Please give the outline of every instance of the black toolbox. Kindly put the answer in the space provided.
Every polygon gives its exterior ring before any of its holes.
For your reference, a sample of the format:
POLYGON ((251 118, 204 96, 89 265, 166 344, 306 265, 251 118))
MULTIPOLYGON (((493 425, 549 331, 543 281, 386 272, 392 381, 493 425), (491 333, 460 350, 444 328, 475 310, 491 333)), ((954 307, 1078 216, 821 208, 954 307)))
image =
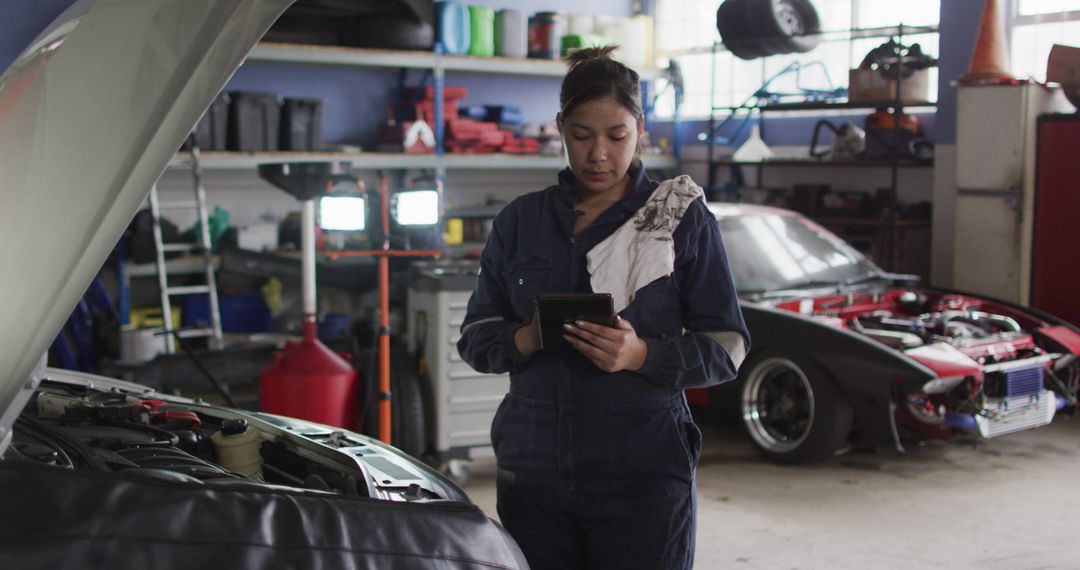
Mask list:
MULTIPOLYGON (((214 99, 192 132, 200 149, 204 151, 220 151, 227 150, 227 138, 229 107, 229 94, 222 92, 214 99)), ((190 150, 190 139, 185 141, 182 147, 183 150, 190 150)))
POLYGON ((279 139, 279 150, 288 151, 313 151, 322 149, 322 122, 323 100, 314 99, 285 98, 282 103, 280 120, 279 139))
POLYGON ((238 91, 229 92, 230 99, 228 121, 228 150, 252 152, 257 151, 278 151, 280 118, 282 103, 282 99, 278 94, 238 91))

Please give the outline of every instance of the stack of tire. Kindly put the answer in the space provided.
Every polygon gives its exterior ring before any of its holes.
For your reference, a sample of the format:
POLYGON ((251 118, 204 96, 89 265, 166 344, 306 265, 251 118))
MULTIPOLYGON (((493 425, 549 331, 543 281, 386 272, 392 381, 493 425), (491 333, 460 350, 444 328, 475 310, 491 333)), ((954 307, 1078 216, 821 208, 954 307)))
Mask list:
POLYGON ((745 60, 780 54, 809 52, 817 46, 820 41, 821 23, 816 10, 810 0, 725 0, 717 9, 717 27, 724 45, 733 55, 745 60))

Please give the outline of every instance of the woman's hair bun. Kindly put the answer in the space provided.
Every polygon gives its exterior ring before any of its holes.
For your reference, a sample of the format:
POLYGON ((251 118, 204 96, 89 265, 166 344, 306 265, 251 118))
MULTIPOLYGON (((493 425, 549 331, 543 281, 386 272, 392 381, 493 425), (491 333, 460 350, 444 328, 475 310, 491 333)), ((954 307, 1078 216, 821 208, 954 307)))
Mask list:
POLYGON ((569 115, 579 104, 606 97, 613 97, 636 117, 640 117, 642 112, 639 74, 611 56, 619 46, 612 44, 603 46, 587 47, 573 51, 565 58, 568 64, 568 71, 563 81, 560 93, 560 104, 562 115, 569 115))
POLYGON ((612 60, 612 54, 619 46, 615 44, 607 44, 609 45, 588 47, 575 50, 566 56, 566 60, 570 69, 572 70, 579 65, 588 61, 596 59, 601 59, 612 60))

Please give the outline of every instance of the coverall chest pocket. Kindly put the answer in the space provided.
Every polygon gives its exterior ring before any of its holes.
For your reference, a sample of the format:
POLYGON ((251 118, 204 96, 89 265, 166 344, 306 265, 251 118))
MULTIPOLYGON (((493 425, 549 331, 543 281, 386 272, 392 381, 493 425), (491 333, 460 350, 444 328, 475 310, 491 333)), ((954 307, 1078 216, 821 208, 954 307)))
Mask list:
POLYGON ((511 302, 515 311, 524 323, 530 322, 535 310, 535 297, 540 294, 551 291, 552 271, 550 258, 533 256, 511 264, 506 276, 511 302))

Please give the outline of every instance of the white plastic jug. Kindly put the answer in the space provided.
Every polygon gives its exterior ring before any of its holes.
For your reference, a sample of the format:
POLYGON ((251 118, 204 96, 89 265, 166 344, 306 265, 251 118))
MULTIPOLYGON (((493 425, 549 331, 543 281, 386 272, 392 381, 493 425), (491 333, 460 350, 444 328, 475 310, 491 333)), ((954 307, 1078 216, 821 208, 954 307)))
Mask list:
POLYGON ((573 35, 587 35, 595 33, 595 23, 594 16, 587 14, 571 13, 568 19, 568 34, 573 35))
POLYGON ((646 26, 644 20, 618 17, 612 19, 605 27, 602 33, 612 43, 616 44, 620 47, 614 54, 616 58, 632 68, 642 68, 646 66, 647 49, 646 26))
POLYGON ((495 34, 496 54, 500 56, 522 58, 527 57, 528 47, 528 20, 525 13, 519 10, 505 9, 499 11, 495 20, 495 34))

